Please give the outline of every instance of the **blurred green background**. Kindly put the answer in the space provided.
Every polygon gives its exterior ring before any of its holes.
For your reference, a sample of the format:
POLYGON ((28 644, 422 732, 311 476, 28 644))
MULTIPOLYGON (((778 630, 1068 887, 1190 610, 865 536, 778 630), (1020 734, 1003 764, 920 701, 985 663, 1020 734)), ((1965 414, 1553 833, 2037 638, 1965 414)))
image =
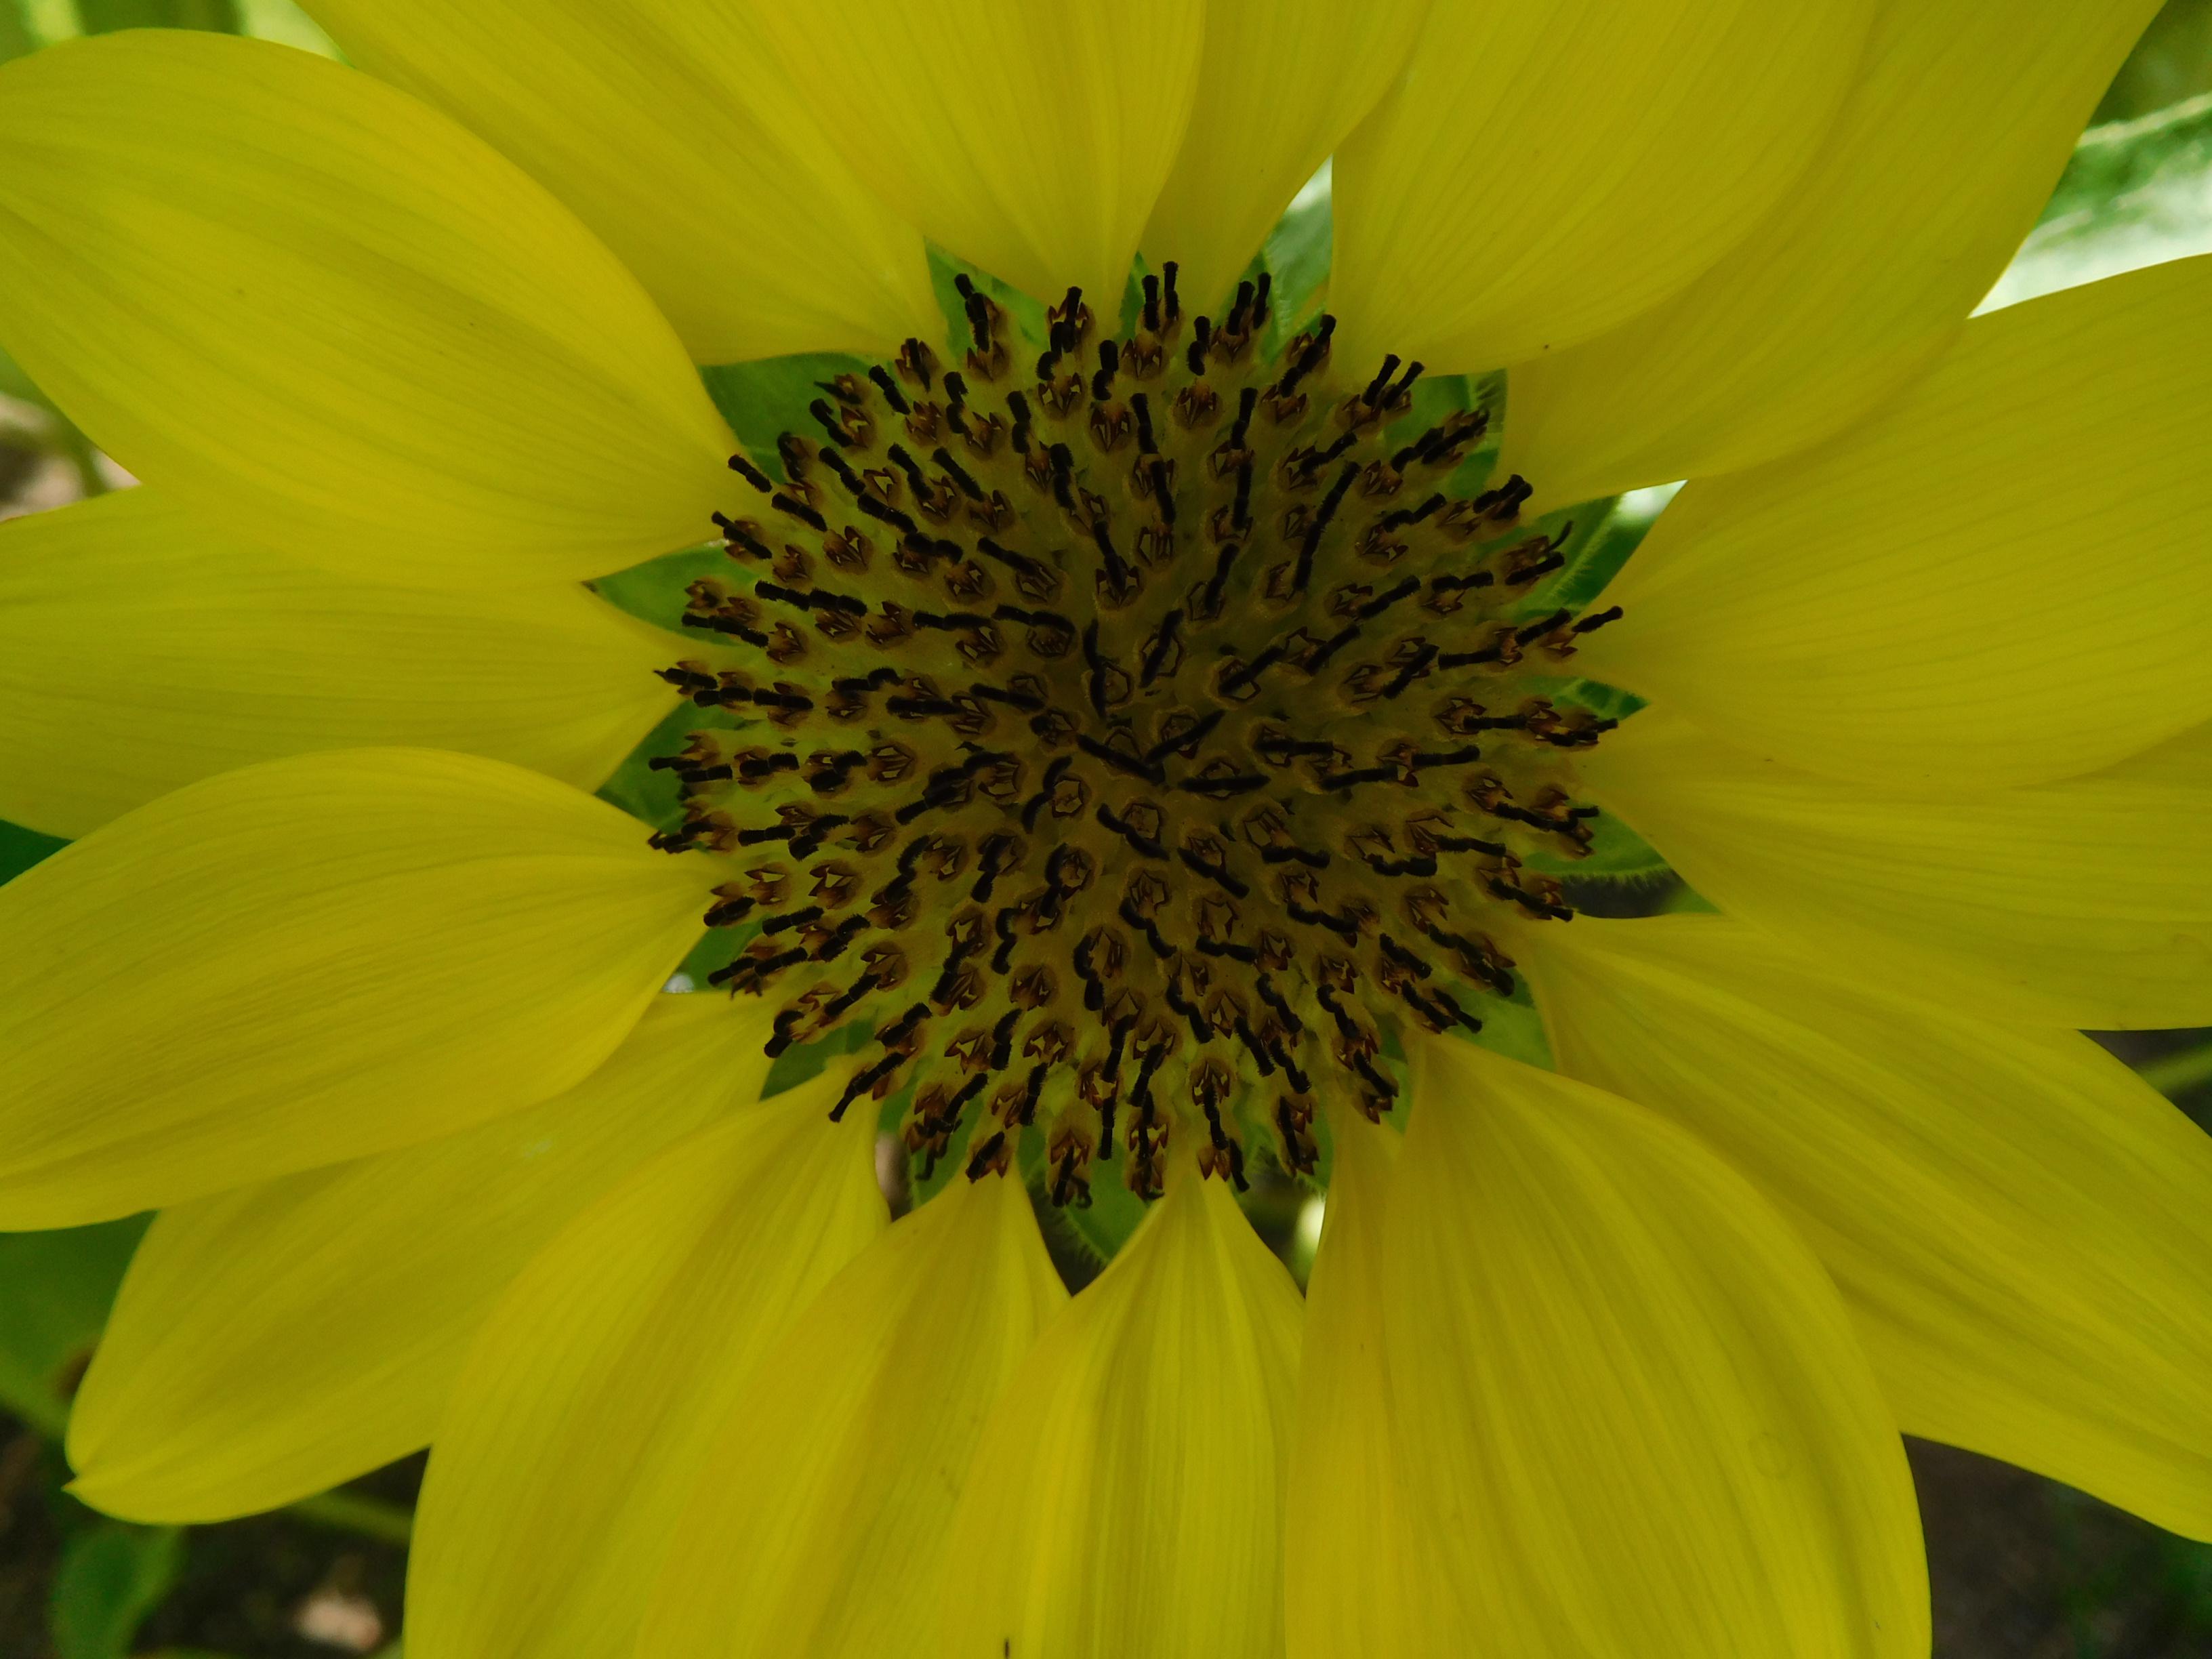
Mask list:
MULTIPOLYGON (((59 1433, 143 1219, 60 1233, 0 1236, 0 1659, 311 1659, 343 1654, 397 1655, 410 1508, 420 1475, 419 1457, 275 1514, 193 1529, 129 1526, 88 1510, 68 1496, 59 1433)), ((2069 1489, 1966 1453, 1916 1443, 1910 1446, 1927 1528, 1939 1659, 2200 1659, 2212 1653, 2212 1549, 2170 1536, 2069 1489)), ((2212 0, 2171 0, 2115 80, 2038 228, 1987 303, 1999 305, 2161 259, 2212 251, 2212 0)), ((150 25, 240 31, 325 52, 329 44, 289 0, 0 0, 0 62, 80 33, 150 25)), ((0 518, 42 509, 128 483, 0 356, 0 518)), ((2212 1129, 2212 1032, 2112 1035, 2107 1044, 2212 1129)), ((1311 1246, 1294 1190, 1264 1194, 1255 1218, 1290 1255, 1311 1246)), ((14 876, 62 843, 0 822, 0 881, 14 876)), ((1613 539, 1638 535, 1652 503, 1629 501, 1607 530, 1613 539)), ((1670 894, 1645 888, 1605 908, 1663 908, 1670 894)))

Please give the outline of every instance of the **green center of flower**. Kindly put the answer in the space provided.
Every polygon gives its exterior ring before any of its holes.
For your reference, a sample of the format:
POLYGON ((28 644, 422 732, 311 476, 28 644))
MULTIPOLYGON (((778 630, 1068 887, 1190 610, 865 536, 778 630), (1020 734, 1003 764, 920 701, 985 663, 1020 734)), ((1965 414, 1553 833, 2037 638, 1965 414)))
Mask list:
POLYGON ((1055 1201, 1087 1202, 1092 1163, 1123 1153, 1128 1185, 1157 1194, 1171 1139, 1240 1187, 1255 1135, 1293 1172, 1313 1169, 1316 1079, 1389 1109, 1385 1027, 1479 1028, 1485 1000, 1513 994, 1512 961, 1491 938, 1498 917, 1568 918, 1559 883, 1528 867, 1532 849, 1573 858, 1588 846, 1594 809, 1574 804, 1571 757, 1613 724, 1535 694, 1581 635, 1612 618, 1532 605, 1530 591, 1564 562, 1555 539, 1518 526, 1523 481, 1459 496, 1443 486, 1486 428, 1482 413, 1457 409, 1421 430, 1409 418, 1420 366, 1388 357, 1364 383, 1331 381, 1332 317, 1267 356, 1268 284, 1245 283, 1221 319, 1183 316, 1169 264, 1123 338, 1106 337, 1078 290, 1048 312, 1041 355, 1017 349, 1008 313, 963 277, 971 344, 958 371, 911 339, 891 364, 824 384, 811 410, 821 435, 781 440, 781 483, 741 457, 732 461, 759 500, 720 524, 736 578, 694 583, 686 624, 732 642, 665 672, 696 704, 748 713, 757 725, 693 733, 681 753, 655 760, 684 787, 685 821, 655 843, 729 860, 708 924, 756 931, 714 982, 777 1001, 771 1054, 861 1020, 869 1030, 838 1109, 913 1084, 906 1143, 933 1162, 964 1134, 969 1175, 1004 1169, 1023 1129, 1043 1134, 1055 1201))

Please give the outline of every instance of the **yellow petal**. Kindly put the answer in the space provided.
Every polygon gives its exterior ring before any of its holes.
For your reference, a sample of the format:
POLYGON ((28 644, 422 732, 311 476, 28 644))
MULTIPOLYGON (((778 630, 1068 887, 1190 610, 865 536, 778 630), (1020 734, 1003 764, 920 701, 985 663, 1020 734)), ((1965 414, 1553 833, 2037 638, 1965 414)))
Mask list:
POLYGON ((1520 470, 1536 484, 1539 507, 1756 464, 1808 447, 1899 391, 1944 350, 2038 218, 2089 113, 2160 0, 2034 0, 1996 7, 1977 0, 1881 0, 1865 55, 1838 118, 1807 172, 1759 226, 1681 294, 1613 331, 1516 370, 1502 465, 1520 470))
POLYGON ((638 1646, 640 1654, 756 1656, 760 1659, 872 1659, 908 1648, 934 1616, 942 1586, 975 1565, 947 1562, 946 1532, 991 1406, 1036 1334, 1068 1299, 1040 1239, 1028 1195, 1019 1182, 993 1176, 974 1184, 961 1180, 892 1227, 824 1291, 761 1366, 698 1471, 697 1492, 679 1525, 638 1646))
POLYGON ((1334 1155, 1322 1237, 1308 1290, 1293 1445, 1288 1475, 1285 1555, 1285 1610, 1289 1659, 1339 1659, 1340 1655, 1414 1655, 1427 1633, 1417 1598, 1420 1587, 1408 1570, 1417 1546, 1406 1498, 1403 1449, 1384 1348, 1385 1240, 1390 1182, 1400 1137, 1347 1109, 1331 1115, 1334 1155))
POLYGON ((250 763, 317 750, 388 744, 453 749, 529 766, 583 789, 595 788, 668 709, 672 694, 652 674, 678 653, 670 641, 570 585, 515 586, 495 593, 396 587, 353 579, 225 537, 154 489, 137 489, 0 524, 0 817, 61 836, 77 836, 178 786, 250 763))
POLYGON ((658 301, 698 362, 716 363, 826 349, 885 355, 907 336, 942 332, 921 239, 841 163, 795 87, 776 72, 743 15, 691 0, 642 0, 615 9, 590 0, 501 0, 459 7, 420 0, 311 0, 309 8, 356 64, 447 111, 541 181, 620 256, 658 301))
POLYGON ((542 776, 493 761, 427 750, 347 750, 268 763, 196 783, 119 818, 0 888, 0 1046, 9 1082, 0 1108, 0 1225, 46 1228, 102 1219, 424 1139, 544 1099, 576 1084, 617 1046, 697 933, 705 871, 646 848, 639 824, 614 808, 542 776))
POLYGON ((427 1443, 477 1329, 523 1265, 591 1202, 663 1147, 755 1099, 769 1064, 762 1051, 769 1009, 702 995, 657 997, 635 1030, 605 1064, 565 1095, 449 1137, 200 1200, 161 1212, 139 1248, 70 1418, 74 1495, 109 1512, 146 1522, 200 1522, 270 1509, 346 1480, 427 1443))
POLYGON ((1645 835, 1695 890, 1725 912, 1803 939, 1853 971, 1883 982, 1912 984, 1975 1013, 2083 1029, 2176 1028, 2212 1023, 2212 847, 2203 829, 2212 811, 2212 770, 2187 781, 2136 781, 2124 771, 1948 799, 1844 784, 1762 760, 1705 733, 1685 720, 1654 710, 1639 715, 1577 764, 1591 792, 1645 835))
POLYGON ((1682 915, 1627 923, 1580 921, 1526 959, 1561 1065, 1572 1074, 1632 1097, 1688 1128, 1785 1209, 1838 1283, 1903 1428, 2032 1468, 2196 1537, 2212 1537, 2212 1139, 2094 1043, 2075 1034, 1987 1024, 1870 984, 1721 916, 1682 915))
POLYGON ((1437 1619, 1428 1652, 1704 1658, 1720 1654, 1925 1658, 1929 1636, 1917 1511, 1899 1439, 1834 1288, 1802 1243, 1752 1188, 1689 1138, 1626 1101, 1448 1040, 1428 1044, 1390 1210, 1386 1320, 1395 1404, 1416 1455, 1408 1463, 1437 1619))
POLYGON ((1437 0, 1403 85, 1345 143, 1335 161, 1334 310, 1343 320, 1345 361, 1361 374, 1388 349, 1446 372, 1489 369, 1568 346, 1650 308, 1714 263, 1765 213, 1809 160, 1854 75, 1875 0, 1805 0, 1783 9, 1758 0, 1437 0))
POLYGON ((674 1146, 592 1208, 525 1268, 480 1332, 441 1418, 417 1516, 409 1585, 407 1645, 414 1659, 488 1659, 557 1652, 572 1659, 629 1659, 654 1577, 690 1497, 705 1454, 753 1370, 792 1321, 884 1224, 884 1206, 873 1180, 872 1115, 856 1109, 836 1125, 826 1119, 842 1079, 811 1085, 674 1146))
POLYGON ((1291 198, 1385 92, 1401 71, 1427 12, 1430 0, 1372 0, 1354 9, 1326 0, 1211 0, 1206 9, 1206 39, 1188 130, 1142 239, 1150 264, 1180 262, 1180 291, 1196 310, 1213 308, 1251 259, 1291 198))
POLYGON ((365 76, 293 48, 210 33, 137 31, 62 45, 0 72, 0 341, 95 441, 136 474, 228 530, 295 555, 391 579, 464 586, 601 574, 700 540, 721 491, 729 441, 677 340, 630 275, 540 186, 459 126, 365 76))
POLYGON ((1823 774, 1880 784, 1960 791, 2061 778, 2099 768, 2212 716, 2212 563, 2204 557, 2203 525, 2212 514, 2212 404, 2204 396, 2204 366, 2212 361, 2212 258, 2160 265, 2034 301, 1977 319, 1936 369, 1875 418, 1800 458, 1687 486, 1663 514, 1613 591, 1627 615, 1592 641, 1588 672, 1640 691, 1770 757, 1823 774))
POLYGON ((743 0, 742 15, 777 46, 787 74, 823 118, 827 142, 891 205, 933 241, 1036 296, 1056 300, 1069 284, 1083 286, 1101 318, 1115 318, 1139 235, 1180 145, 1197 79, 1206 9, 1188 0, 1058 0, 1048 6, 1012 0, 920 0, 854 13, 778 0, 743 0))
POLYGON ((1286 1271, 1252 1233, 1225 1187, 1183 1167, 1130 1243, 1046 1332, 1014 1376, 985 1432, 953 1530, 939 1652, 948 1659, 1265 1659, 1282 1650, 1281 1518, 1283 1472, 1294 1408, 1301 1304, 1286 1271))

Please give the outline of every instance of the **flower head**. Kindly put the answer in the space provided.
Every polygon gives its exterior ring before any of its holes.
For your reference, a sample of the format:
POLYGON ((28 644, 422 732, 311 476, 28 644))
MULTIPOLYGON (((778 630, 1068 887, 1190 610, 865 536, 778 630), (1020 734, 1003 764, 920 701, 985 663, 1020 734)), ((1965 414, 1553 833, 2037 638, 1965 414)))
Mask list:
POLYGON ((1036 1655, 1924 1651, 1924 1584, 1900 1427, 2014 1458, 2198 1534, 2212 1532, 2210 1151, 2075 1029, 2212 1019, 2205 804, 2203 267, 2186 261, 1967 322, 2148 7, 2048 0, 2030 27, 1968 5, 1708 3, 1322 6, 475 6, 324 1, 356 70, 251 43, 143 33, 55 50, 0 71, 0 339, 145 487, 0 532, 9 817, 84 839, 0 893, 11 1075, 0 1217, 43 1226, 161 1206, 79 1404, 70 1448, 89 1500, 141 1518, 203 1519, 281 1502, 433 1441, 410 1605, 410 1651, 1036 1655), (1305 1298, 1236 1202, 1261 1175, 1327 1185, 1327 1222, 1305 1298), (1266 234, 1303 180, 1334 156, 1334 263, 1324 303, 1266 234), (1118 1205, 1143 1220, 1071 1300, 1036 1218, 1118 1205), (1672 866, 1717 911, 1607 921, 1589 876, 1672 866), (1613 496, 1690 477, 1622 572, 1613 496), (588 795, 631 750, 663 798, 652 826, 588 795), (887 1225, 878 1129, 921 1200, 887 1225))

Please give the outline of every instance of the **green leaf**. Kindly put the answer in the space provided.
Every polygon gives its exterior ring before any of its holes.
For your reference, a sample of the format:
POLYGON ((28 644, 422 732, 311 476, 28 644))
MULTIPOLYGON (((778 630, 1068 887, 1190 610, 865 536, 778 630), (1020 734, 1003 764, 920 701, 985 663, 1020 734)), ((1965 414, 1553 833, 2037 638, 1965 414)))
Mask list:
POLYGON ((69 844, 65 840, 0 820, 0 882, 8 881, 69 844))
POLYGON ((0 1403, 44 1431, 57 1433, 65 1417, 64 1392, 71 1368, 96 1342, 129 1260, 150 1218, 141 1216, 86 1227, 52 1231, 0 1235, 0 1403))
POLYGON ((0 1236, 0 1402, 42 1429, 56 1432, 65 1415, 64 1392, 71 1369, 95 1344, 131 1254, 149 1218, 138 1217, 83 1228, 0 1236))
POLYGON ((75 1535, 64 1547, 52 1586, 50 1616, 55 1659, 123 1659, 140 1625, 173 1586, 181 1569, 184 1552, 181 1530, 173 1528, 142 1528, 109 1520, 75 1535))
POLYGON ((0 0, 0 64, 22 56, 35 49, 38 43, 31 32, 20 0, 0 0))
POLYGON ((85 33, 91 34, 131 28, 158 27, 198 29, 236 33, 241 29, 241 17, 236 0, 78 0, 78 12, 85 33))

